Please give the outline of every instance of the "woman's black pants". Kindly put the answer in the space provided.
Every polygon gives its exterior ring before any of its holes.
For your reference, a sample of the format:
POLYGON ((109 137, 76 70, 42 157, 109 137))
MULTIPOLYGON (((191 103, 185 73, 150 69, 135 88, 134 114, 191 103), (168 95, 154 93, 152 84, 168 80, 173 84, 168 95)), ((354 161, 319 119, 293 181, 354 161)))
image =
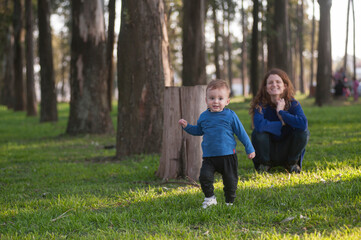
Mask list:
POLYGON ((259 165, 261 164, 272 167, 278 166, 282 166, 288 168, 293 165, 297 164, 302 168, 301 157, 304 153, 310 134, 308 129, 304 131, 295 130, 282 140, 275 140, 270 133, 264 132, 258 132, 254 130, 252 133, 252 143, 255 149, 256 156, 253 160, 255 168, 258 169, 259 165))

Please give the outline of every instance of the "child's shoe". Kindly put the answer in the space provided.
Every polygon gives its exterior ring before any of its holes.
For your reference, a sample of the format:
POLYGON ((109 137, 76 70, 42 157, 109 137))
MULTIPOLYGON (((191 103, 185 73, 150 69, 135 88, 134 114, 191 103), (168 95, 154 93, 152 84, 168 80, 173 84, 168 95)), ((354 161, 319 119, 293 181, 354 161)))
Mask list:
POLYGON ((233 206, 233 203, 226 203, 227 206, 233 206))
POLYGON ((205 198, 203 203, 202 204, 202 208, 205 209, 210 206, 212 205, 216 205, 217 203, 216 197, 215 196, 211 196, 213 197, 205 198))

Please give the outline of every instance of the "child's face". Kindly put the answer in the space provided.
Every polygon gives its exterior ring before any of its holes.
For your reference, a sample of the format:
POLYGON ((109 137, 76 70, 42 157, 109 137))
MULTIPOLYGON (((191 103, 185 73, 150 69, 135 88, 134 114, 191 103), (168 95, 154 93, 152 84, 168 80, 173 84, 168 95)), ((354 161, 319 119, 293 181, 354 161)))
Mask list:
POLYGON ((219 112, 223 111, 224 107, 228 105, 230 101, 229 97, 229 93, 227 89, 223 87, 223 88, 212 89, 208 89, 206 95, 206 103, 211 112, 219 112))

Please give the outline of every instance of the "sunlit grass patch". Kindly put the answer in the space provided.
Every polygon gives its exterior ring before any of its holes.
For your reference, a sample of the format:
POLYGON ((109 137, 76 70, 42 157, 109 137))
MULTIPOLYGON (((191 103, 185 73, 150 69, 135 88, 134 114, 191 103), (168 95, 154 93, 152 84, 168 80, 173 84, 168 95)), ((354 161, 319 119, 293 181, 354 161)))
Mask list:
MULTIPOLYGON (((27 118, 24 113, 9 111, 0 106, 0 238, 5 239, 207 239, 359 239, 361 235, 361 147, 360 105, 351 103, 327 106, 320 108, 313 105, 314 100, 301 95, 300 100, 309 121, 310 137, 301 174, 291 174, 280 168, 260 175, 254 169, 252 161, 247 158, 241 143, 237 145, 239 164, 239 180, 236 200, 232 208, 224 204, 223 184, 220 175, 216 175, 214 191, 219 204, 206 210, 200 209, 204 197, 200 188, 189 184, 181 184, 186 181, 181 179, 165 182, 155 176, 159 162, 159 155, 140 155, 114 160, 115 149, 105 149, 104 146, 115 144, 115 135, 91 135, 69 136, 65 134, 69 107, 66 103, 59 104, 59 123, 39 123, 39 118, 27 118)), ((230 107, 238 114, 249 135, 252 131, 250 118, 248 114, 249 99, 232 99, 230 107)), ((112 112, 113 122, 116 122, 116 111, 112 112)))

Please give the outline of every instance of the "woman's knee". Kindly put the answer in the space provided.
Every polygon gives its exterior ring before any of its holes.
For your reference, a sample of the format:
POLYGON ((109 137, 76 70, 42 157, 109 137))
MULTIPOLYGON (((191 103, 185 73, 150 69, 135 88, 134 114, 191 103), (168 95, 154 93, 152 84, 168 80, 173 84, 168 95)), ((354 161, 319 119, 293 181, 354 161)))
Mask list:
POLYGON ((270 135, 268 133, 264 132, 258 132, 254 130, 252 133, 252 143, 257 144, 262 144, 262 145, 267 143, 268 144, 270 140, 269 141, 270 135))
POLYGON ((308 129, 307 129, 303 131, 296 130, 293 134, 293 138, 298 142, 305 143, 306 145, 309 139, 310 133, 308 129))

